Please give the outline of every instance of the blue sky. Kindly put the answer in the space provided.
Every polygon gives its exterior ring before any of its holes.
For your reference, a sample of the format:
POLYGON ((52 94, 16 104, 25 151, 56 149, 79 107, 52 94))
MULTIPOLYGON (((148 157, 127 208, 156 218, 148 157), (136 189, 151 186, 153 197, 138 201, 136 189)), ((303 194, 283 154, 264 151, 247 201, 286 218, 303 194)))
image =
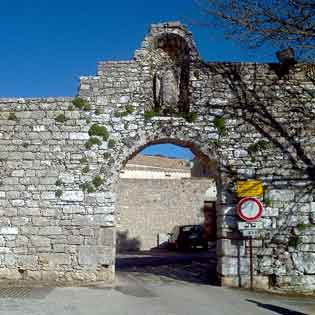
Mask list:
MULTIPOLYGON (((157 1, 139 0, 130 1, 78 0, 56 0, 52 1, 38 0, 0 0, 0 34, 1 38, 0 61, 0 97, 21 96, 27 97, 38 96, 71 96, 76 94, 79 75, 95 75, 97 61, 104 60, 122 60, 131 58, 134 50, 138 48, 148 29, 150 23, 171 20, 180 20, 189 25, 191 21, 201 17, 199 10, 194 4, 192 0, 161 0, 157 1)), ((255 60, 260 61, 269 59, 261 52, 256 52, 252 55, 234 43, 225 41, 221 31, 213 29, 206 29, 196 25, 190 25, 202 57, 206 60, 236 61, 241 60, 251 61, 255 60)))
POLYGON ((190 149, 171 144, 158 144, 156 145, 152 145, 144 149, 141 153, 147 155, 164 155, 166 156, 179 158, 187 160, 191 160, 194 156, 190 149))
POLYGON ((198 8, 194 5, 193 0, 161 0, 157 1, 139 0, 130 1, 80 0, 0 0, 0 36, 1 40, 0 59, 0 97, 72 96, 76 94, 79 75, 95 75, 97 61, 106 60, 124 60, 132 58, 134 50, 138 48, 148 30, 149 24, 164 21, 180 20, 187 24, 193 32, 196 43, 202 57, 208 61, 270 61, 270 57, 266 56, 263 51, 251 53, 234 43, 224 40, 223 33, 219 30, 203 28, 197 25, 191 25, 191 21, 201 18, 198 8))

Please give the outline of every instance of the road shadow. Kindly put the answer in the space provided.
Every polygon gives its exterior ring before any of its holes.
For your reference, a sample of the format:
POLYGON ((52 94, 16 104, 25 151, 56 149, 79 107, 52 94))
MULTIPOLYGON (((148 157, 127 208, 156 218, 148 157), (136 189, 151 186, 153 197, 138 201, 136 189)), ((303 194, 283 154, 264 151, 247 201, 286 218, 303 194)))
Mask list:
POLYGON ((216 270, 216 260, 213 252, 201 251, 187 252, 181 253, 154 251, 150 252, 131 253, 124 255, 119 255, 116 259, 116 271, 123 273, 134 273, 138 275, 140 274, 149 278, 153 275, 162 277, 165 280, 169 279, 193 283, 214 285, 218 285, 216 270))
POLYGON ((308 314, 297 311, 292 310, 282 307, 275 305, 263 303, 259 302, 254 300, 246 299, 247 302, 253 303, 257 305, 257 307, 258 307, 269 310, 275 313, 275 314, 284 315, 308 315, 308 314))

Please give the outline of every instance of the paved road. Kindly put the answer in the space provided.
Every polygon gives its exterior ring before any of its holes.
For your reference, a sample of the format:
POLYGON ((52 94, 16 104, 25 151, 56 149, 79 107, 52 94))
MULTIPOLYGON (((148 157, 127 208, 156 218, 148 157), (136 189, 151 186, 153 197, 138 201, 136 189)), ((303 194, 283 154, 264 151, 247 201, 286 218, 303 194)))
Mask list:
POLYGON ((211 271, 212 266, 195 257, 191 262, 185 261, 179 261, 166 265, 161 264, 129 266, 118 271, 118 280, 116 286, 112 288, 99 284, 93 287, 75 288, 35 288, 31 289, 25 288, 0 288, 0 315, 102 315, 107 314, 114 315, 118 314, 135 315, 232 315, 315 315, 315 299, 302 299, 281 297, 265 294, 260 294, 237 290, 227 289, 209 285, 207 276, 200 280, 200 275, 211 271))

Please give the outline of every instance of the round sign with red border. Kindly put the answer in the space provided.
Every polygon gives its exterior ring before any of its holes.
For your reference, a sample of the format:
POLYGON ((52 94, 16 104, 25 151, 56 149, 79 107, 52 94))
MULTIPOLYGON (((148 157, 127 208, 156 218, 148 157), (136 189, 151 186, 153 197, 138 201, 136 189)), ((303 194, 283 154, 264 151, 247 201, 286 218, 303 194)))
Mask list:
POLYGON ((239 217, 243 220, 248 222, 252 222, 258 220, 262 215, 263 210, 263 206, 261 202, 256 198, 251 197, 247 197, 240 200, 237 206, 237 213, 239 217))

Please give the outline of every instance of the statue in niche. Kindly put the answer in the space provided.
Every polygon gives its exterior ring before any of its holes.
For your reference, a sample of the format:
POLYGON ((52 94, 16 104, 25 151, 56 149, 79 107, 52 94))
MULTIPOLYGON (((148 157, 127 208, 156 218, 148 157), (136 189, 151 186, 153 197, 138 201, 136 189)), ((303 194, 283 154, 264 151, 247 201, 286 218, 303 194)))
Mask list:
POLYGON ((167 114, 178 112, 178 106, 180 98, 180 69, 170 67, 166 68, 156 72, 154 79, 154 90, 155 110, 162 113, 167 114))

